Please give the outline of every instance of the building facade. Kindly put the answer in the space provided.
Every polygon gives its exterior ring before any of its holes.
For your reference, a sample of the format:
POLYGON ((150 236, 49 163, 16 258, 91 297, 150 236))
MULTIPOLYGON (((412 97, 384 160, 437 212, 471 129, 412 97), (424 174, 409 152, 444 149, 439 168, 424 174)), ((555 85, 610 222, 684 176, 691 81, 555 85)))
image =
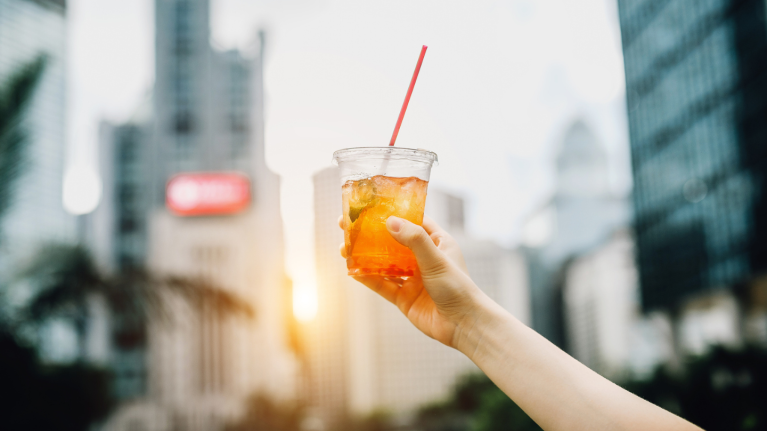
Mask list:
POLYGON ((733 288, 751 288, 752 281, 767 271, 767 132, 767 34, 765 2, 761 0, 658 1, 620 0, 618 4, 623 44, 634 185, 635 224, 642 303, 645 310, 664 309, 672 311, 702 292, 727 291, 733 288))
MULTIPOLYGON (((446 397, 458 378, 465 374, 480 371, 465 356, 424 335, 413 326, 397 308, 348 276, 345 262, 339 255, 339 244, 343 244, 343 234, 337 223, 341 210, 341 185, 338 168, 327 168, 314 175, 315 242, 317 268, 318 310, 315 320, 302 324, 302 339, 304 350, 306 400, 327 429, 335 429, 334 425, 349 416, 363 416, 376 411, 386 411, 397 414, 411 413, 420 406, 446 397)), ((427 198, 426 213, 452 233, 461 245, 471 276, 484 291, 527 324, 530 318, 526 268, 521 255, 490 242, 476 240, 465 234, 463 223, 463 201, 457 196, 431 189, 427 198)))
POLYGON ((65 55, 67 36, 66 3, 62 0, 1 0, 0 5, 0 83, 4 81, 20 67, 31 62, 41 55, 47 56, 48 60, 28 111, 25 126, 28 142, 21 175, 8 213, 0 224, 0 279, 11 276, 11 271, 43 245, 50 242, 73 242, 76 238, 76 225, 74 217, 65 212, 62 204, 63 174, 66 149, 66 59, 65 55))
POLYGON ((627 227, 616 231, 604 243, 577 256, 566 266, 563 287, 563 308, 568 352, 583 364, 613 380, 622 380, 628 377, 646 377, 660 364, 669 360, 673 354, 670 338, 670 321, 663 315, 653 314, 646 316, 642 313, 639 297, 639 288, 635 258, 634 240, 627 227))

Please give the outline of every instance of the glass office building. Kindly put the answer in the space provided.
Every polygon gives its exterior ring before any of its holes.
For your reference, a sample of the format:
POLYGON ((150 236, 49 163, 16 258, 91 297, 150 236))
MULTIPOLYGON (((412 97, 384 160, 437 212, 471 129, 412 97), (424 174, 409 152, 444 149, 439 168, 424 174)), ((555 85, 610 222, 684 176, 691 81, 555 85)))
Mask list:
POLYGON ((767 198, 765 184, 767 172, 767 34, 765 0, 618 0, 624 57, 634 184, 635 225, 643 306, 645 310, 673 307, 697 292, 742 285, 767 270, 767 198))
MULTIPOLYGON (((144 162, 146 150, 147 128, 141 124, 148 115, 144 114, 141 118, 136 118, 131 122, 116 126, 105 122, 100 125, 99 135, 100 143, 99 153, 102 179, 104 187, 99 207, 89 216, 90 230, 90 247, 101 268, 126 273, 143 266, 146 253, 147 227, 145 214, 148 203, 144 198, 148 173, 144 162)), ((145 395, 147 391, 147 326, 130 314, 118 314, 110 316, 111 338, 109 342, 111 370, 113 374, 112 389, 117 400, 134 399, 145 395)))

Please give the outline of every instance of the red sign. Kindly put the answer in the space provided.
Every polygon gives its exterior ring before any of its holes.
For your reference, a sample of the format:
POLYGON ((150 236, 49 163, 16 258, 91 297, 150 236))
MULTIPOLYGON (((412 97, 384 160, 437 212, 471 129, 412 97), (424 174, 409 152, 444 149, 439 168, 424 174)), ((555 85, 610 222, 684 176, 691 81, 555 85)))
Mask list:
POLYGON ((184 216, 219 215, 236 213, 246 209, 250 202, 250 183, 246 176, 236 173, 190 173, 174 175, 168 182, 166 190, 166 203, 169 209, 177 215, 184 216))

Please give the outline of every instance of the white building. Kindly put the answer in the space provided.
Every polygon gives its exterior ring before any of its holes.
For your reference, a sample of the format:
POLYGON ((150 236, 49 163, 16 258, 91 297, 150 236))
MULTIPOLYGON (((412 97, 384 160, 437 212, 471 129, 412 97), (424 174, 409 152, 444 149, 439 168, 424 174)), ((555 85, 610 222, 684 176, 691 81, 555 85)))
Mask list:
MULTIPOLYGON (((413 326, 397 308, 346 275, 346 264, 339 254, 339 246, 343 241, 343 233, 336 223, 341 211, 340 177, 336 168, 327 168, 314 175, 315 242, 318 280, 318 313, 314 320, 302 326, 305 349, 307 400, 328 427, 347 414, 358 416, 381 410, 406 415, 424 404, 446 398, 459 376, 479 370, 464 355, 424 335, 413 326)), ((489 241, 474 240, 463 231, 463 201, 455 196, 430 188, 425 212, 452 233, 461 245, 471 276, 483 290, 527 324, 530 317, 526 270, 521 254, 503 248, 489 241)))
POLYGON ((575 358, 596 371, 611 378, 619 378, 631 375, 646 376, 656 366, 672 357, 673 351, 670 321, 661 314, 643 315, 639 301, 639 288, 634 253, 634 242, 627 229, 617 230, 608 241, 573 260, 566 269, 563 290, 564 314, 568 349, 575 358))

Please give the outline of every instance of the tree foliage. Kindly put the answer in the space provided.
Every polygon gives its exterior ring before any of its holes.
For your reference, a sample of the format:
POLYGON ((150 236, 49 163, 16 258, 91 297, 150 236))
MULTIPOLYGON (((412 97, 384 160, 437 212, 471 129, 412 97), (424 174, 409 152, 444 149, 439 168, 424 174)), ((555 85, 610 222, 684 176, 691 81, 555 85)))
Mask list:
POLYGON ((417 426, 424 431, 531 431, 540 429, 532 420, 487 377, 483 374, 472 374, 464 376, 456 385, 448 401, 427 406, 421 409, 418 415, 417 426))
POLYGON ((0 429, 54 429, 82 431, 104 418, 114 405, 111 394, 110 371, 82 362, 88 299, 94 295, 104 299, 114 323, 113 343, 121 347, 132 347, 145 341, 146 324, 149 318, 171 319, 170 312, 165 305, 168 295, 176 295, 194 306, 213 306, 222 312, 239 313, 252 316, 254 312, 248 303, 236 296, 208 283, 175 277, 157 277, 145 270, 135 268, 112 275, 108 275, 99 270, 88 250, 81 246, 63 245, 50 245, 42 250, 32 262, 20 274, 20 282, 16 286, 31 291, 32 295, 20 309, 0 323, 0 383, 0 405, 15 407, 6 411, 0 421, 0 429), (73 364, 59 365, 40 364, 34 348, 19 342, 18 334, 33 332, 52 318, 73 322, 79 333, 81 342, 80 360, 73 364), (6 423, 15 425, 5 428, 6 423))
POLYGON ((749 346, 742 349, 713 348, 707 354, 689 359, 681 373, 673 373, 661 367, 648 379, 626 382, 624 387, 647 400, 677 414, 709 431, 752 430, 767 430, 767 351, 759 347, 749 346))
POLYGON ((64 317, 81 314, 89 295, 99 295, 104 298, 113 315, 118 316, 132 315, 141 320, 151 317, 170 318, 167 306, 167 295, 176 295, 197 306, 204 304, 228 313, 241 313, 251 318, 255 313, 250 304, 234 294, 203 280, 173 276, 159 277, 140 267, 133 267, 108 275, 99 270, 89 250, 81 245, 51 244, 41 250, 32 262, 19 275, 31 284, 36 293, 25 309, 24 320, 39 321, 52 317, 64 317))
MULTIPOLYGON (((523 410, 498 388, 494 388, 483 394, 480 407, 476 413, 475 421, 471 431, 540 431, 541 429, 523 410)), ((556 412, 551 412, 551 414, 556 414, 556 412)))
POLYGON ((239 296, 203 280, 172 276, 160 277, 142 268, 134 267, 111 274, 106 274, 98 268, 88 249, 80 245, 52 244, 42 249, 27 267, 20 271, 17 289, 31 290, 32 294, 23 307, 5 315, 6 325, 19 333, 36 333, 34 329, 54 318, 71 322, 80 336, 82 355, 88 315, 88 302, 95 297, 103 299, 108 309, 112 325, 114 345, 121 348, 132 348, 145 343, 147 322, 151 319, 172 324, 173 312, 168 308, 169 300, 178 298, 198 309, 204 306, 225 314, 238 314, 253 318, 255 312, 250 304, 239 296))
POLYGON ((65 365, 48 365, 40 363, 34 348, 22 344, 9 332, 0 329, 0 402, 3 413, 0 419, 0 429, 13 430, 41 430, 84 431, 94 422, 104 419, 111 409, 114 402, 110 396, 109 381, 110 375, 107 370, 85 365, 81 363, 65 365))
POLYGON ((22 172, 24 159, 25 148, 28 141, 24 123, 25 115, 33 97, 38 83, 43 74, 47 60, 46 56, 43 55, 16 70, 0 87, 0 220, 5 215, 11 204, 15 185, 22 172))
POLYGON ((248 399, 247 406, 247 410, 245 415, 241 420, 226 427, 226 431, 300 431, 304 415, 304 409, 300 404, 293 402, 278 402, 262 394, 255 394, 248 399))

